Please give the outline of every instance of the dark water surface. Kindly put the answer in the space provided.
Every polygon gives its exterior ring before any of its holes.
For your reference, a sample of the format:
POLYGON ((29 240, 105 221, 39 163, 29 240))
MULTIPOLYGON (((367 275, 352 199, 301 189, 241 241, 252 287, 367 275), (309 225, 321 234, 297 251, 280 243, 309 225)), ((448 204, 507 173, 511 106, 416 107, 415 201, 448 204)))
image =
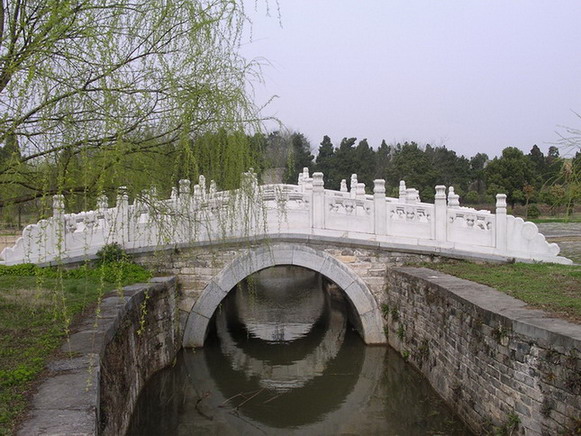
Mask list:
POLYGON ((152 378, 141 395, 128 434, 133 435, 181 435, 204 434, 236 435, 285 434, 316 435, 426 435, 430 434, 461 435, 471 434, 457 418, 448 410, 423 377, 412 368, 390 347, 367 347, 347 321, 348 306, 339 291, 322 291, 322 278, 306 270, 276 267, 257 275, 251 283, 230 294, 216 314, 213 328, 203 349, 181 351, 174 367, 165 369, 152 378))

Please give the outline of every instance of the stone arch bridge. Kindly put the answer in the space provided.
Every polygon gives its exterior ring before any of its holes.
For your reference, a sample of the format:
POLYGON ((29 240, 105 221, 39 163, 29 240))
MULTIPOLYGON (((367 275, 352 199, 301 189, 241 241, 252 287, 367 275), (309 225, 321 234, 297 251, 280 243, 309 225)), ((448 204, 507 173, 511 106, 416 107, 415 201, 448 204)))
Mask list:
POLYGON ((365 186, 352 176, 349 191, 344 180, 339 191, 324 189, 323 173, 309 174, 305 168, 296 185, 259 185, 254 174, 244 173, 240 189, 220 192, 212 181, 207 189, 203 175, 193 189, 189 180, 181 180, 169 199, 159 199, 154 191, 144 192, 130 204, 126 189, 120 188, 115 207, 108 207, 107 197, 98 198, 96 210, 65 214, 63 196, 54 196, 53 217, 26 227, 16 245, 3 250, 1 263, 8 265, 29 262, 44 264, 81 261, 92 258, 105 244, 116 243, 135 255, 139 262, 155 266, 157 270, 178 275, 182 283, 182 296, 179 301, 185 346, 202 346, 210 319, 224 297, 241 281, 253 273, 275 265, 295 265, 319 272, 343 290, 357 319, 355 323, 366 343, 386 343, 381 308, 387 266, 410 260, 428 260, 436 256, 462 257, 499 261, 541 261, 572 263, 568 259, 558 256, 559 246, 547 243, 534 224, 506 214, 506 195, 497 194, 496 213, 461 207, 452 187, 436 186, 435 204, 421 202, 417 190, 400 183, 398 198, 386 197, 384 180, 375 180, 372 194, 366 194, 365 186))

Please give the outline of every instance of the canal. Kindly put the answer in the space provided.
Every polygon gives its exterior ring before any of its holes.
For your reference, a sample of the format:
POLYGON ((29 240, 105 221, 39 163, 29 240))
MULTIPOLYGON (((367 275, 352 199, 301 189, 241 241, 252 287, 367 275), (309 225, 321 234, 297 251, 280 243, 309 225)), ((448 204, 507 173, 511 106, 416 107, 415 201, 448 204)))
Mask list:
POLYGON ((251 435, 259 434, 344 435, 372 434, 393 435, 471 435, 459 419, 455 417, 429 385, 426 380, 389 347, 365 345, 353 327, 354 316, 342 292, 316 273, 296 267, 274 267, 256 274, 229 293, 215 314, 203 349, 181 351, 174 365, 161 371, 152 378, 140 396, 128 435, 187 435, 196 434, 251 435))

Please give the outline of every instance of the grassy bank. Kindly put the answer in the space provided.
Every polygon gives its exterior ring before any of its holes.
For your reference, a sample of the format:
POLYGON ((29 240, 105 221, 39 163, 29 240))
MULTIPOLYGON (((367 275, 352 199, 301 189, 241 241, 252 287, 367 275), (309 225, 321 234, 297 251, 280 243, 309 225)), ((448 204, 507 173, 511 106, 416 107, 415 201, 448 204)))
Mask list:
POLYGON ((552 264, 478 264, 466 262, 453 262, 455 263, 430 264, 425 266, 459 277, 488 285, 526 302, 532 307, 542 309, 552 313, 559 317, 581 324, 581 266, 572 266, 552 264))
POLYGON ((66 337, 69 328, 76 317, 85 310, 91 310, 103 295, 126 284, 148 280, 149 273, 136 265, 125 263, 109 263, 96 268, 83 267, 75 270, 65 271, 53 269, 42 269, 32 265, 20 265, 12 267, 0 266, 0 435, 7 435, 12 433, 17 422, 26 408, 27 400, 43 370, 47 361, 55 352, 66 337))

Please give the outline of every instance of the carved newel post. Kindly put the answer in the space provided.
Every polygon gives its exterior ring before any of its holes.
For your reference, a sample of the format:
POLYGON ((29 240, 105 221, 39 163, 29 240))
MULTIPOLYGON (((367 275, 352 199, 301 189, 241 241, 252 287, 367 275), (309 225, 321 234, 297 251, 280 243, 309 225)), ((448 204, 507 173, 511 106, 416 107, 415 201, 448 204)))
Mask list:
POLYGON ((375 179, 374 182, 374 215, 375 235, 387 235, 387 223, 386 210, 387 212, 386 197, 385 180, 381 179, 375 179))
POLYGON ((340 192, 348 192, 347 186, 346 179, 342 179, 341 181, 340 188, 340 192))
POLYGON ((176 239, 181 242, 187 242, 191 235, 195 233, 192 227, 191 215, 193 214, 192 208, 193 200, 191 190, 191 181, 188 179, 180 179, 178 183, 177 202, 177 213, 175 216, 176 221, 173 226, 173 229, 176 239))
POLYGON ((182 201, 188 198, 190 194, 191 188, 191 181, 187 179, 180 179, 179 182, 179 196, 181 200, 182 201))
POLYGON ((506 194, 496 194, 496 246, 497 250, 501 253, 505 253, 507 249, 507 211, 506 194))
POLYGON ((356 190, 356 198, 359 199, 363 200, 365 197, 365 184, 363 183, 357 183, 356 190))
POLYGON ((403 181, 400 181, 399 190, 399 198, 400 202, 404 202, 406 201, 406 197, 407 191, 405 181, 401 180, 403 181))
POLYGON ((438 185, 435 187, 436 193, 435 192, 434 211, 434 223, 435 227, 434 231, 435 235, 435 239, 438 241, 445 242, 447 238, 447 215, 446 192, 445 194, 446 187, 443 185, 438 185))
POLYGON ((99 213, 100 214, 104 214, 108 208, 108 200, 107 195, 103 194, 97 197, 97 209, 99 213))
POLYGON ((461 207, 460 206, 459 199, 459 195, 456 194, 452 185, 449 187, 448 200, 448 207, 455 208, 461 207))
POLYGON ((47 251, 49 251, 54 248, 56 254, 65 250, 65 231, 64 208, 64 195, 53 195, 53 217, 52 219, 55 231, 49 232, 50 238, 54 238, 53 240, 48 242, 50 246, 47 251))
POLYGON ((62 218, 64 214, 64 196, 62 195, 54 195, 53 198, 53 217, 55 218, 62 219, 62 218))
POLYGON ((195 185, 198 187, 197 191, 195 186, 194 188, 194 196, 198 195, 200 197, 194 199, 201 201, 205 201, 206 199, 206 180, 204 175, 200 175, 198 181, 198 185, 195 185))
POLYGON ((313 177, 312 212, 312 221, 314 229, 323 229, 325 220, 324 218, 325 210, 324 187, 323 172, 314 172, 313 177))
POLYGON ((113 218, 115 221, 114 225, 115 231, 112 239, 123 247, 129 240, 128 222, 129 220, 129 207, 127 189, 126 185, 119 187, 116 202, 116 214, 113 218))
POLYGON ((351 198, 356 198, 358 180, 357 178, 357 174, 353 174, 351 175, 350 186, 350 194, 351 198))

